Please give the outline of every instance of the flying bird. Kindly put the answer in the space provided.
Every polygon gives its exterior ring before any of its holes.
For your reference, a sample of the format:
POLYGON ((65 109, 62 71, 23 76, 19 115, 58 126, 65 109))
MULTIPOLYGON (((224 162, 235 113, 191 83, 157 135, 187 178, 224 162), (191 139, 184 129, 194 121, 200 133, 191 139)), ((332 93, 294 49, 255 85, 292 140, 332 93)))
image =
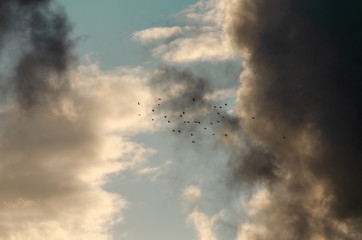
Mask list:
POLYGON ((179 133, 181 133, 181 130, 178 130, 179 133))
POLYGON ((193 136, 193 133, 191 133, 191 136, 193 136))
POLYGON ((182 115, 179 116, 182 117, 182 115))
POLYGON ((195 143, 195 141, 192 141, 192 143, 195 143))
POLYGON ((140 105, 140 102, 138 102, 138 105, 140 105))
POLYGON ((164 116, 164 118, 167 118, 167 116, 164 116))
POLYGON ((196 99, 194 98, 191 100, 196 101, 196 99))
POLYGON ((227 106, 226 102, 225 105, 226 106, 227 106))
POLYGON ((152 113, 153 112, 156 110, 152 109, 152 113))
POLYGON ((170 121, 167 122, 170 123, 170 121))
POLYGON ((182 113, 185 114, 185 112, 182 113))
POLYGON ((253 117, 252 115, 252 119, 255 119, 254 115, 253 117))
POLYGON ((174 132, 175 132, 175 130, 171 130, 174 132))

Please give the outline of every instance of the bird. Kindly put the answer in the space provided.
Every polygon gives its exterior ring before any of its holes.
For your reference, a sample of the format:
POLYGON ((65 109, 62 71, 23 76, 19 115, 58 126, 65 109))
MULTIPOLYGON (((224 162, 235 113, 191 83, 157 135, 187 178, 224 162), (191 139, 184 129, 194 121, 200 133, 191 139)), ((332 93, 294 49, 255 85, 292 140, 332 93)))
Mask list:
POLYGON ((206 126, 204 129, 205 130, 207 130, 206 126))
POLYGON ((138 105, 140 105, 140 102, 138 102, 138 105))
POLYGON ((164 118, 167 118, 167 116, 164 116, 164 118))
POLYGON ((167 122, 170 123, 170 121, 167 122))
POLYGON ((214 133, 213 135, 215 135, 214 133))
POLYGON ((210 123, 210 125, 213 125, 213 123, 210 123))
POLYGON ((223 135, 227 136, 229 135, 225 134, 223 135))
POLYGON ((283 136, 283 140, 284 139, 287 137, 283 136))
POLYGON ((192 143, 195 143, 195 141, 192 141, 192 143))
POLYGON ((138 116, 141 116, 141 114, 138 114, 138 116))
POLYGON ((187 123, 190 123, 190 121, 187 121, 187 123))
POLYGON ((185 114, 185 112, 182 113, 185 114))
POLYGON ((196 99, 194 98, 191 100, 196 101, 196 99))
POLYGON ((217 114, 220 114, 218 111, 217 114))
POLYGON ((179 116, 182 117, 182 115, 179 116))
POLYGON ((181 130, 178 130, 179 133, 181 133, 181 130))
POLYGON ((174 132, 175 132, 175 130, 171 130, 174 132))
POLYGON ((161 100, 161 98, 158 98, 158 100, 161 100))
POLYGON ((199 120, 198 124, 201 124, 199 120))
POLYGON ((225 103, 225 106, 227 106, 227 103, 225 103))
POLYGON ((158 104, 159 106, 161 105, 159 104, 158 104))
POLYGON ((252 115, 252 119, 255 119, 254 115, 253 117, 252 115))
POLYGON ((151 120, 154 121, 154 119, 151 120))
POLYGON ((153 112, 156 110, 152 109, 152 113, 153 112))
POLYGON ((193 133, 191 133, 191 136, 193 136, 193 133))
POLYGON ((220 121, 217 121, 217 123, 220 123, 220 121))
POLYGON ((216 106, 213 107, 216 108, 216 106))
POLYGON ((199 122, 195 121, 193 122, 197 123, 199 122))
POLYGON ((224 116, 221 118, 226 118, 224 116))
POLYGON ((219 107, 222 108, 222 106, 219 107))

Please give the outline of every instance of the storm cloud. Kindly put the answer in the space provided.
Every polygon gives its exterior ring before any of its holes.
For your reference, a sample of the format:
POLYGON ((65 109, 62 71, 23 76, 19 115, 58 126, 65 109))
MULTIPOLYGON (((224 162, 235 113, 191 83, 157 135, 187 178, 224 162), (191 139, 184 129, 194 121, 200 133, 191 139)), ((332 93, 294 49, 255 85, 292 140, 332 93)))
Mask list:
POLYGON ((238 113, 241 118, 240 124, 249 137, 250 148, 246 152, 235 148, 230 163, 236 180, 253 184, 262 188, 245 206, 249 210, 250 222, 245 224, 240 228, 239 239, 361 239, 362 205, 362 161, 361 141, 362 103, 362 88, 361 81, 362 49, 360 45, 362 37, 360 13, 362 9, 362 4, 357 1, 343 2, 339 1, 259 0, 240 0, 236 1, 229 27, 229 31, 234 43, 242 52, 244 70, 240 77, 242 86, 238 93, 238 113))

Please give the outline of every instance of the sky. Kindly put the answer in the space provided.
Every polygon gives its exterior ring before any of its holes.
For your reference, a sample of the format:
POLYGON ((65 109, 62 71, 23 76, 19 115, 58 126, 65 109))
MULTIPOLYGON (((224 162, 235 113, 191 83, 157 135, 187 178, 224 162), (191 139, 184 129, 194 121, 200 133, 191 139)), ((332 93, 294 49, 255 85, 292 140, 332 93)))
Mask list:
POLYGON ((360 67, 362 63, 360 16, 362 4, 357 1, 343 2, 327 0, 187 0, 181 1, 97 0, 0 0, 0 152, 0 239, 21 240, 81 240, 293 240, 357 240, 362 238, 362 201, 361 156, 362 89, 360 67))

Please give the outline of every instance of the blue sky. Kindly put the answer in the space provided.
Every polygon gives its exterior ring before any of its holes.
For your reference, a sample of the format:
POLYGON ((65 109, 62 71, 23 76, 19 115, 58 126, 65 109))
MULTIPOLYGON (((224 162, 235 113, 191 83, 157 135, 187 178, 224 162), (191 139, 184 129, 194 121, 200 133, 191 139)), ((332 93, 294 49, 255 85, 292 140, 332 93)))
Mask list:
MULTIPOLYGON (((114 192, 124 197, 131 205, 124 211, 123 222, 115 226, 113 233, 114 239, 141 240, 147 239, 168 240, 198 239, 197 231, 188 221, 188 214, 182 203, 182 193, 187 186, 197 184, 211 187, 206 183, 201 183, 209 178, 208 174, 213 173, 205 170, 210 163, 222 162, 221 167, 226 163, 227 155, 221 151, 213 150, 213 142, 205 142, 202 147, 204 151, 197 150, 171 136, 166 129, 158 132, 142 134, 132 137, 133 141, 158 151, 147 159, 149 167, 157 167, 168 162, 173 162, 155 181, 146 176, 142 176, 130 170, 113 175, 110 182, 103 187, 108 191, 114 192), (199 161, 196 168, 189 167, 199 161)), ((186 21, 176 14, 198 1, 167 1, 163 0, 149 1, 119 1, 111 0, 104 2, 94 1, 81 1, 59 0, 60 4, 64 6, 70 20, 73 24, 73 37, 78 39, 75 51, 81 56, 91 54, 92 60, 96 61, 99 67, 106 71, 121 67, 135 67, 139 66, 150 67, 165 64, 177 65, 181 68, 191 68, 196 75, 210 80, 216 89, 228 88, 237 86, 237 79, 240 72, 240 61, 232 60, 212 62, 208 61, 196 61, 180 63, 169 63, 153 57, 149 46, 143 46, 132 37, 135 32, 154 27, 186 26, 186 21)), ((211 202, 198 206, 212 216, 217 214, 221 207, 211 202)), ((233 104, 234 100, 230 99, 228 103, 233 104)), ((210 197, 214 197, 211 190, 210 197)))

